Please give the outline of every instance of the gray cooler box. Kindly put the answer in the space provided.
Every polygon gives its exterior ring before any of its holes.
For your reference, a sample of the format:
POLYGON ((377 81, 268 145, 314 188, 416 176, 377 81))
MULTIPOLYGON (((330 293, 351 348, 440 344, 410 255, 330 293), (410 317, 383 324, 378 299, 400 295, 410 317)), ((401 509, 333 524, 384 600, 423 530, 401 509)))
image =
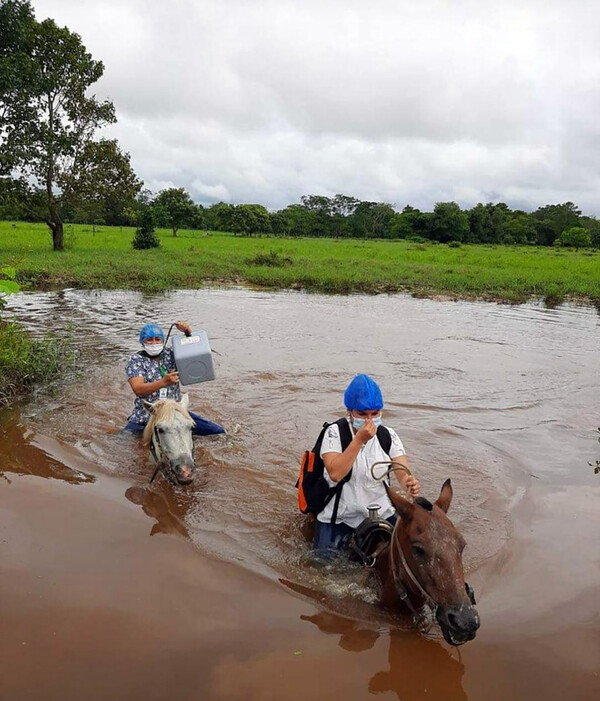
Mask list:
POLYGON ((216 379, 215 375, 211 351, 206 331, 197 331, 190 336, 174 335, 172 339, 172 345, 176 367, 179 374, 180 385, 188 385, 216 379))

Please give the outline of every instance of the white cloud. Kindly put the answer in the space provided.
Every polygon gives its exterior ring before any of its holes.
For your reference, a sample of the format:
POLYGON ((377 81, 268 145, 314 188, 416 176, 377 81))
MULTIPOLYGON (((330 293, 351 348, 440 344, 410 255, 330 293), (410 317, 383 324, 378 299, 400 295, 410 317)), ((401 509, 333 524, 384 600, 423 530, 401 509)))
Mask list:
POLYGON ((109 130, 131 154, 134 168, 152 190, 164 183, 185 187, 199 201, 261 202, 273 209, 298 200, 303 193, 344 194, 430 209, 436 201, 454 199, 466 206, 492 199, 531 209, 547 203, 573 200, 587 212, 600 214, 597 115, 600 109, 600 56, 597 43, 600 8, 583 0, 507 0, 503 3, 431 0, 341 0, 292 2, 284 0, 172 0, 168 3, 149 3, 142 0, 33 0, 38 19, 48 16, 78 32, 94 57, 104 61, 106 69, 97 92, 114 100, 120 122, 109 130))

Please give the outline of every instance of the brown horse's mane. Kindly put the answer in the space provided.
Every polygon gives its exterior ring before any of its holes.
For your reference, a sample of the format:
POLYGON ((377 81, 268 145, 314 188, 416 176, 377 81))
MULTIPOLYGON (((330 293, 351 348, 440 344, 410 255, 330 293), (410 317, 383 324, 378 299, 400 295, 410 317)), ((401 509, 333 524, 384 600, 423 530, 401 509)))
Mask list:
POLYGON ((150 418, 144 429, 142 440, 145 446, 149 445, 151 441, 154 428, 156 424, 164 421, 168 423, 174 420, 176 412, 180 413, 189 423, 194 424, 194 421, 185 407, 173 399, 165 399, 156 401, 153 405, 153 409, 150 414, 150 418))

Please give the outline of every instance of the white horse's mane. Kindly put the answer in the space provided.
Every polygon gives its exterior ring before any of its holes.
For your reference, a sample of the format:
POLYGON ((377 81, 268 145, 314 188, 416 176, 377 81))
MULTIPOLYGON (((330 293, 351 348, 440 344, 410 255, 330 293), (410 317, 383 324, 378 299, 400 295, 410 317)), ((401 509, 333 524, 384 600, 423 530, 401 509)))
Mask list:
POLYGON ((142 440, 144 445, 149 445, 151 441, 155 425, 160 422, 171 423, 174 421, 177 413, 181 414, 188 423, 194 424, 194 421, 185 407, 180 403, 172 399, 163 399, 153 403, 149 421, 144 429, 142 440))

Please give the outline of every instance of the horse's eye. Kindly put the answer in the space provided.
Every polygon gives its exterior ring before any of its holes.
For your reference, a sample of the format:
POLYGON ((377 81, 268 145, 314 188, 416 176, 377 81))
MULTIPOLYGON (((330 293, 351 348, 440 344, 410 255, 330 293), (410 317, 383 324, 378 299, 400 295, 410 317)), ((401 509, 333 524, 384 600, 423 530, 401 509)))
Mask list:
POLYGON ((157 431, 162 434, 163 433, 165 432, 165 429, 162 427, 157 427, 157 431))
POLYGON ((425 551, 421 546, 417 545, 413 545, 412 548, 413 554, 414 554, 418 557, 422 557, 426 555, 425 551))

